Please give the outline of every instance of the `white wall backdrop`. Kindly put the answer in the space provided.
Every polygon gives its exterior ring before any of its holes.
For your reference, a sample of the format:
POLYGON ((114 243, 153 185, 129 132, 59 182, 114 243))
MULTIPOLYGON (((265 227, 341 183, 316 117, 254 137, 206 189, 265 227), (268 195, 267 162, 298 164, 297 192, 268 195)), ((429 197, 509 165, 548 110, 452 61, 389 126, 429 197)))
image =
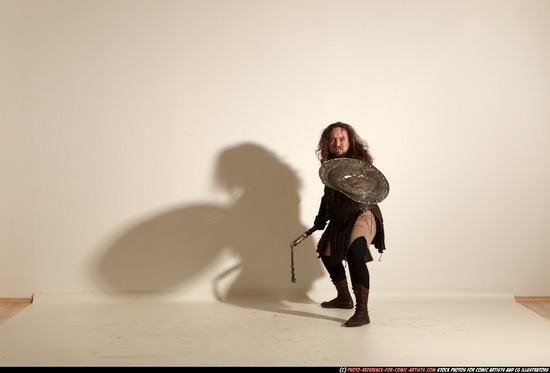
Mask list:
POLYGON ((386 223, 388 253, 370 265, 372 288, 510 288, 517 295, 550 295, 550 172, 550 2, 546 0, 396 1, 342 0, 0 0, 1 100, 0 297, 27 297, 38 292, 71 292, 212 289, 307 289, 331 286, 314 252, 316 234, 296 248, 296 284, 291 283, 289 243, 312 224, 322 192, 314 150, 321 130, 334 121, 350 122, 370 144, 377 166, 390 181, 391 193, 381 204, 386 223))

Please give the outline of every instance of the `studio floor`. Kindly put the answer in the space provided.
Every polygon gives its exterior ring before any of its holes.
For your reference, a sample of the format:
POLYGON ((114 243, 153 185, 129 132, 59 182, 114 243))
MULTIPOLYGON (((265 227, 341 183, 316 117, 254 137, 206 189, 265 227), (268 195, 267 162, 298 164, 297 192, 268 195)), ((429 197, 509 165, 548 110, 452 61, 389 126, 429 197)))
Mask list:
POLYGON ((513 296, 481 297, 405 297, 377 296, 372 293, 369 305, 371 324, 349 329, 343 326, 354 310, 322 309, 316 299, 290 301, 248 295, 232 302, 153 299, 149 297, 131 296, 108 300, 82 297, 59 297, 37 296, 32 304, 0 324, 0 366, 196 366, 203 367, 254 366, 409 367, 546 367, 550 366, 550 321, 515 302, 513 296))

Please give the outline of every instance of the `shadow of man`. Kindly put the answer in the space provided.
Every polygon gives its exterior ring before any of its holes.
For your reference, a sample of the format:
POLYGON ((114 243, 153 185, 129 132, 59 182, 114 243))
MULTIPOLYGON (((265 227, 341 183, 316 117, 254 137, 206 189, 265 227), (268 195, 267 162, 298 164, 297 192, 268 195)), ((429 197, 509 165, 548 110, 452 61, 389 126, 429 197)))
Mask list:
POLYGON ((300 181, 293 170, 268 150, 255 144, 247 143, 226 149, 220 154, 216 168, 216 184, 232 197, 232 204, 226 208, 226 225, 230 230, 227 243, 240 259, 238 264, 218 276, 214 281, 214 294, 221 301, 239 306, 295 315, 338 320, 334 318, 292 309, 289 303, 311 303, 308 293, 314 282, 323 275, 323 270, 316 258, 315 243, 311 239, 303 241, 294 251, 294 259, 297 272, 297 283, 289 286, 291 282, 290 257, 290 242, 309 228, 300 223, 300 181), (224 294, 217 284, 226 277, 236 273, 236 278, 224 294))
POLYGON ((308 294, 315 280, 321 278, 324 272, 316 258, 315 245, 312 239, 306 240, 294 249, 297 283, 291 284, 290 253, 290 242, 309 228, 300 223, 299 198, 300 181, 295 172, 273 153, 261 146, 251 143, 244 143, 223 150, 218 157, 215 172, 215 184, 228 195, 230 202, 226 204, 208 203, 178 208, 150 217, 135 225, 114 240, 99 261, 98 270, 100 277, 116 291, 163 291, 175 288, 182 283, 191 281, 219 258, 223 250, 228 250, 238 259, 238 263, 217 275, 212 284, 212 292, 219 301, 237 306, 321 318, 326 317, 291 310, 287 303, 311 303, 308 294))

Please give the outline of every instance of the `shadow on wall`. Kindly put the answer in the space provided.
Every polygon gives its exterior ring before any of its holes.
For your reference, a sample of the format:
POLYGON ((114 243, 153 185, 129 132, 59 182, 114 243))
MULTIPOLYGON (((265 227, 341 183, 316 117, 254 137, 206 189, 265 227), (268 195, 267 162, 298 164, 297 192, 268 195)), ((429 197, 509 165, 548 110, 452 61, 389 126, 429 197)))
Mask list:
POLYGON ((299 222, 299 180, 294 171, 266 149, 254 144, 246 143, 224 150, 217 159, 215 183, 232 197, 232 203, 227 205, 212 203, 190 205, 152 216, 127 230, 108 245, 98 264, 99 277, 114 291, 165 291, 173 289, 184 283, 193 281, 194 277, 208 269, 220 258, 223 250, 230 250, 238 260, 235 267, 221 270, 212 284, 213 292, 220 301, 235 303, 240 289, 292 289, 292 292, 265 292, 277 296, 274 301, 306 299, 313 282, 324 274, 315 253, 315 242, 311 239, 306 240, 294 249, 297 283, 290 283, 290 242, 309 228, 299 222), (218 291, 218 283, 229 277, 234 280, 223 293, 218 291))

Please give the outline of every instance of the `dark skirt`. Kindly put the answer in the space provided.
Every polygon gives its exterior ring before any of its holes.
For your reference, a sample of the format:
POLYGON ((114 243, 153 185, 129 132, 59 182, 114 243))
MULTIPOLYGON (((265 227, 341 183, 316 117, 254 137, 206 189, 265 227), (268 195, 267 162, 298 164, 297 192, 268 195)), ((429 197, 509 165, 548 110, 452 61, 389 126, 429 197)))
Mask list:
MULTIPOLYGON (((319 256, 327 255, 327 244, 330 243, 330 255, 329 264, 334 265, 340 263, 346 258, 349 242, 348 242, 356 220, 363 210, 360 210, 355 212, 337 216, 332 218, 322 235, 318 243, 316 250, 319 256)), ((378 250, 381 254, 385 249, 385 237, 382 216, 378 205, 372 205, 367 208, 373 213, 376 220, 376 234, 371 242, 378 250)), ((372 260, 372 255, 369 255, 371 250, 367 250, 367 254, 365 260, 367 262, 372 260)))

